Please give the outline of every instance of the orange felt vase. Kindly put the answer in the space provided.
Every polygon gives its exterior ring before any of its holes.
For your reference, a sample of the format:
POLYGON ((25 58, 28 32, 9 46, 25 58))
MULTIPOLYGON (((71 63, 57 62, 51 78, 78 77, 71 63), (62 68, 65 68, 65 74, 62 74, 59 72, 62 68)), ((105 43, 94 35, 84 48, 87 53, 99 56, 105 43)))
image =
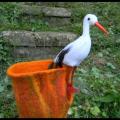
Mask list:
POLYGON ((70 106, 72 104, 73 98, 74 93, 67 91, 66 70, 67 70, 64 66, 63 68, 51 69, 48 70, 48 66, 51 62, 52 64, 52 60, 42 60, 40 61, 20 62, 13 65, 8 68, 7 72, 8 76, 12 78, 12 84, 15 96, 15 97, 20 119, 21 118, 63 118, 67 117, 67 113, 70 106))

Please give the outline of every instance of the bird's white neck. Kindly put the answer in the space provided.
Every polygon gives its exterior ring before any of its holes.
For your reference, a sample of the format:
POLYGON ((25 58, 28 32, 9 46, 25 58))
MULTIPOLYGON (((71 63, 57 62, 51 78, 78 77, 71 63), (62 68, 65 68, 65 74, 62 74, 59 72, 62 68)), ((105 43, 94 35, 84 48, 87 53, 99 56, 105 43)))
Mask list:
POLYGON ((83 24, 83 32, 82 36, 90 36, 90 32, 89 34, 90 30, 90 26, 87 20, 86 22, 84 19, 83 24))

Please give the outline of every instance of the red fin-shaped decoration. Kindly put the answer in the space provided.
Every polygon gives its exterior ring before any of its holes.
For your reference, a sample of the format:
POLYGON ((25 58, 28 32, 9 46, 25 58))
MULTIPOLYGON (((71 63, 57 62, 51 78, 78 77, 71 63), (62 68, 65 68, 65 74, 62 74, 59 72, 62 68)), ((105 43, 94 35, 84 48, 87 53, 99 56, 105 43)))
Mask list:
POLYGON ((79 93, 79 89, 74 87, 72 84, 68 83, 68 84, 67 88, 68 92, 73 93, 79 93))

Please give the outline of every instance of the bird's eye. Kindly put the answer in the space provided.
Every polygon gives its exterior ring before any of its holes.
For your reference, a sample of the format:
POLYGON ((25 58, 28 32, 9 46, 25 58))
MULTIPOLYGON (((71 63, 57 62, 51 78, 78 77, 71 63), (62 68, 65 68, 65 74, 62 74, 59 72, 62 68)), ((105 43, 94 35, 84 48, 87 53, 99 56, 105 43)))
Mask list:
POLYGON ((90 20, 90 18, 87 19, 90 20))

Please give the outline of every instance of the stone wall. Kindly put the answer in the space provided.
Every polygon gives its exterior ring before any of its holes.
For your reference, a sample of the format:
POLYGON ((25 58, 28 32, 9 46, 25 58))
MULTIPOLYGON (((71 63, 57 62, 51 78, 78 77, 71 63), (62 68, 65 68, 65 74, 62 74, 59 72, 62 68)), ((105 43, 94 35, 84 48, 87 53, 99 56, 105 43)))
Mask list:
POLYGON ((29 21, 33 20, 37 21, 39 19, 41 20, 50 26, 58 26, 69 25, 71 21, 71 10, 67 8, 68 9, 61 7, 51 7, 43 6, 44 4, 42 6, 34 5, 34 4, 31 6, 27 4, 18 4, 17 6, 19 7, 21 15, 19 18, 20 21, 26 19, 24 20, 29 20, 29 21))
POLYGON ((13 57, 17 58, 21 58, 38 59, 43 59, 54 58, 57 53, 66 45, 74 40, 77 36, 78 35, 68 32, 65 33, 61 32, 39 32, 21 31, 3 31, 2 34, 6 41, 7 40, 10 44, 12 47, 13 45, 13 51, 12 53, 13 57))
MULTIPOLYGON (((4 31, 2 32, 3 36, 10 44, 13 49, 12 54, 14 58, 27 59, 43 59, 54 58, 57 53, 65 46, 72 41, 77 37, 77 35, 69 32, 50 32, 52 31, 46 32, 47 31, 41 32, 35 32, 27 31, 21 30, 23 31, 4 31)), ((71 23, 71 16, 72 14, 69 8, 64 8, 64 5, 67 4, 63 2, 57 3, 55 2, 53 3, 58 5, 58 7, 52 7, 48 6, 52 3, 48 2, 44 3, 40 2, 37 4, 34 2, 21 2, 23 3, 18 3, 17 5, 19 9, 20 13, 19 17, 19 21, 26 20, 32 20, 36 21, 40 19, 47 23, 48 25, 52 27, 56 27, 68 25, 71 23)))

